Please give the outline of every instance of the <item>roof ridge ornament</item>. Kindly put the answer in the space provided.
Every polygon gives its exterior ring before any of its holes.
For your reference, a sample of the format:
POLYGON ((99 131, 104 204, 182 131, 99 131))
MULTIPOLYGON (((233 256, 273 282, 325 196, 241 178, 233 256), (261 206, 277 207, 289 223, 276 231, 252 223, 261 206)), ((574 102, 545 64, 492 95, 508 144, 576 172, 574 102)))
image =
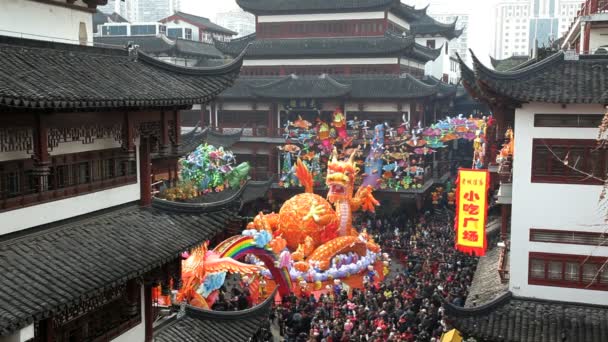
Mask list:
POLYGON ((575 50, 566 50, 564 53, 564 60, 569 61, 577 61, 579 60, 579 56, 576 52, 575 50))
POLYGON ((134 41, 128 41, 126 47, 129 57, 133 59, 131 60, 137 60, 138 54, 138 53, 140 46, 134 43, 134 41))

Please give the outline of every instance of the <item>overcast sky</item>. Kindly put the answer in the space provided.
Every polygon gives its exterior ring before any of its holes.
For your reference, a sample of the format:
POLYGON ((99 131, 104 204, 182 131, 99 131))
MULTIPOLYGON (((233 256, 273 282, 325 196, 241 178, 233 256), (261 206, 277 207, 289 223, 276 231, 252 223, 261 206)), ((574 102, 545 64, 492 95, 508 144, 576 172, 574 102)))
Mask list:
MULTIPOLYGON (((401 0, 406 4, 415 6, 418 8, 430 4, 431 8, 441 8, 442 11, 448 11, 457 14, 462 14, 467 13, 470 15, 468 31, 469 35, 468 39, 470 48, 484 61, 488 62, 492 47, 494 27, 493 17, 495 16, 493 8, 498 0, 401 0)), ((207 17, 214 20, 217 13, 232 10, 238 8, 234 0, 182 0, 182 5, 183 11, 198 15, 207 17)))

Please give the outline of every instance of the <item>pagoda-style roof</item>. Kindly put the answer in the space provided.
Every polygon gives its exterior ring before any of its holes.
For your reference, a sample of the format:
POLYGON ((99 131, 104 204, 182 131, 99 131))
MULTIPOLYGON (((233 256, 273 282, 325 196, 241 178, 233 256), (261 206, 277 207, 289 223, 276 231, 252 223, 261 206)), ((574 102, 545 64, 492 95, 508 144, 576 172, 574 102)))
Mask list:
POLYGON ((435 96, 440 90, 437 85, 429 85, 409 75, 398 75, 389 74, 385 75, 331 75, 316 76, 251 77, 240 77, 234 85, 219 96, 224 99, 253 99, 263 97, 270 97, 284 99, 313 98, 331 98, 340 97, 356 99, 408 99, 435 96), (316 89, 317 85, 322 90, 316 89), (331 96, 327 96, 331 92, 331 96))
POLYGON ((535 61, 528 56, 512 56, 505 59, 496 59, 490 56, 491 63, 493 67, 496 71, 509 71, 521 69, 523 63, 524 67, 530 64, 526 62, 535 61))
POLYGON ((0 240, 0 265, 2 294, 0 298, 0 336, 8 335, 34 322, 49 317, 71 305, 75 305, 93 295, 113 288, 180 257, 181 253, 212 238, 236 217, 240 205, 241 191, 212 203, 200 204, 197 210, 182 211, 179 203, 164 203, 162 209, 157 207, 145 208, 131 204, 4 236, 0 240))
POLYGON ((335 98, 344 96, 351 91, 351 86, 346 84, 342 84, 325 74, 317 77, 299 77, 295 75, 290 75, 280 79, 275 80, 266 84, 251 87, 252 94, 258 97, 263 98, 278 99, 285 98, 285 94, 290 94, 289 98, 297 99, 302 98, 306 99, 311 98, 335 98))
POLYGON ((200 145, 204 143, 215 146, 221 146, 225 148, 229 148, 239 141, 242 135, 243 130, 230 134, 226 134, 211 130, 210 128, 200 128, 198 124, 191 131, 183 134, 181 134, 179 155, 184 156, 192 152, 200 145))
POLYGON ((188 305, 176 316, 163 323, 155 330, 154 341, 161 342, 246 342, 250 340, 269 318, 269 316, 276 291, 263 302, 252 308, 241 311, 215 311, 199 309, 188 305))
POLYGON ((399 3, 391 8, 392 13, 410 23, 410 29, 414 35, 419 36, 429 35, 430 36, 440 36, 448 38, 450 40, 459 37, 462 33, 462 29, 456 29, 457 17, 453 22, 448 24, 439 22, 427 14, 428 6, 420 9, 417 9, 413 7, 399 2, 399 3))
POLYGON ((482 64, 473 53, 473 71, 462 60, 460 66, 464 84, 473 90, 473 97, 481 97, 490 101, 501 98, 514 103, 538 102, 567 104, 574 103, 590 103, 603 104, 608 103, 608 93, 604 87, 608 82, 608 56, 581 56, 576 60, 566 59, 563 52, 558 52, 549 57, 520 69, 511 71, 499 72, 491 69, 482 64))
POLYGON ((160 61, 145 53, 120 49, 112 49, 46 42, 0 36, 0 107, 11 107, 35 109, 72 110, 122 108, 182 107, 208 102, 231 85, 238 76, 243 60, 242 56, 227 64, 219 67, 199 68, 183 67, 160 61))
POLYGON ((187 56, 210 58, 220 60, 221 64, 225 64, 224 58, 224 54, 221 52, 212 44, 183 39, 172 39, 162 35, 160 36, 114 36, 94 37, 94 42, 96 46, 105 47, 124 48, 130 44, 139 45, 139 51, 154 55, 187 56))
POLYGON ((456 29, 457 18, 451 23, 442 23, 434 19, 427 15, 423 15, 420 19, 413 22, 411 28, 412 33, 416 36, 441 36, 446 38, 449 40, 457 38, 462 34, 463 30, 461 29, 456 29))
POLYGON ((438 92, 437 97, 441 98, 450 97, 456 95, 457 89, 457 85, 450 84, 446 83, 439 79, 433 76, 428 75, 421 78, 422 82, 432 86, 436 86, 438 88, 438 92))
POLYGON ((437 58, 441 52, 441 49, 431 49, 416 43, 413 36, 403 37, 388 33, 383 36, 369 37, 319 38, 277 39, 257 39, 253 34, 231 42, 216 42, 217 48, 224 53, 230 55, 237 55, 247 47, 246 59, 301 58, 321 57, 325 58, 342 57, 372 57, 405 56, 424 63, 437 58))
POLYGON ((604 341, 608 333, 608 306, 589 305, 515 297, 509 292, 487 304, 471 308, 461 308, 448 303, 444 303, 445 313, 449 324, 460 331, 466 337, 474 337, 478 341, 531 342, 541 341, 556 342, 599 342, 604 341))
POLYGON ((337 12, 355 12, 384 10, 396 4, 400 0, 308 0, 304 1, 300 0, 237 0, 237 4, 244 10, 257 15, 272 14, 318 13, 337 12))
POLYGON ((238 33, 221 26, 212 22, 208 18, 195 15, 178 11, 172 15, 158 21, 165 23, 171 21, 180 19, 198 27, 204 30, 229 35, 237 35, 238 33))

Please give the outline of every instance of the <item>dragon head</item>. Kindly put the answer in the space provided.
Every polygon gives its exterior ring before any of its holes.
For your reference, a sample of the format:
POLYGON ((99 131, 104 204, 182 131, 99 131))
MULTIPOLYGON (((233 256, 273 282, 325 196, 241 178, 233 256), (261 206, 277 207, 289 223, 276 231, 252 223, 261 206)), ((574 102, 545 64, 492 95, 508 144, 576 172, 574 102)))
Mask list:
POLYGON ((334 148, 331 159, 328 163, 328 168, 326 180, 326 184, 328 188, 328 200, 333 203, 334 203, 340 200, 348 200, 352 198, 353 194, 355 179, 358 169, 355 164, 354 158, 358 150, 355 150, 347 161, 339 161, 338 158, 336 149, 334 148))

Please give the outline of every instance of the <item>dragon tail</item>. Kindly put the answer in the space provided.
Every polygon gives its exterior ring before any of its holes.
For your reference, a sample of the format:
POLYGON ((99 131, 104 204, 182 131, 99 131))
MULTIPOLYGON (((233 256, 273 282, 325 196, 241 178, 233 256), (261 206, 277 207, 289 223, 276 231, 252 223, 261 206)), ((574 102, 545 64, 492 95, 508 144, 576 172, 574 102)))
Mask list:
POLYGON ((295 174, 298 179, 305 189, 305 193, 313 193, 313 186, 314 182, 312 173, 308 169, 306 165, 298 158, 295 169, 295 174))

